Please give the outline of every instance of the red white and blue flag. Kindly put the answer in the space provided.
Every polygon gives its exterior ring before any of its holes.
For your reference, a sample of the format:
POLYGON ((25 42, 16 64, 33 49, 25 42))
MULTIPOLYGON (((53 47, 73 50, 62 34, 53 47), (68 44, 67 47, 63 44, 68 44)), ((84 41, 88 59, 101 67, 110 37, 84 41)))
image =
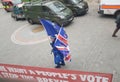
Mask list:
POLYGON ((67 41, 68 37, 68 36, 62 27, 60 29, 57 37, 59 40, 60 41, 66 46, 68 45, 68 39, 67 41))
POLYGON ((69 50, 68 41, 68 37, 64 29, 61 27, 57 36, 56 40, 54 44, 57 49, 64 55, 66 61, 71 61, 70 48, 69 50))
POLYGON ((68 36, 62 26, 61 28, 59 25, 55 24, 52 22, 48 20, 42 19, 40 19, 41 24, 42 24, 46 31, 48 36, 52 37, 56 37, 56 42, 55 40, 54 46, 63 54, 66 61, 71 61, 70 48, 69 50, 68 41, 68 36))

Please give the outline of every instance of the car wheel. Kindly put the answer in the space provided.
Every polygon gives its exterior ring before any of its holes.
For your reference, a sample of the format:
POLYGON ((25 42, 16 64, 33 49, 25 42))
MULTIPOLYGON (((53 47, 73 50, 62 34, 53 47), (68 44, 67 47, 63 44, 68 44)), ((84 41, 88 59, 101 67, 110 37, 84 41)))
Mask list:
POLYGON ((18 21, 18 19, 19 18, 15 17, 15 20, 18 21))
POLYGON ((75 17, 77 16, 77 12, 74 11, 73 13, 75 17))
POLYGON ((11 14, 11 17, 14 18, 13 14, 11 14))
POLYGON ((34 24, 33 20, 29 18, 27 20, 30 24, 34 24))
POLYGON ((11 12, 6 9, 5 10, 7 12, 11 12))

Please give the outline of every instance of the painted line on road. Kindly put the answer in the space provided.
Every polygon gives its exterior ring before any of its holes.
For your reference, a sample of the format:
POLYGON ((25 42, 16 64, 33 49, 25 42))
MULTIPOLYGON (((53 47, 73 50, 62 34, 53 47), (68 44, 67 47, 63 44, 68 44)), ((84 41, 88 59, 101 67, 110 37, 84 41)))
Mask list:
POLYGON ((29 41, 19 37, 20 36, 17 36, 19 33, 20 32, 23 30, 25 30, 23 29, 29 27, 29 24, 26 24, 22 26, 17 29, 11 36, 12 43, 13 41, 15 44, 24 45, 28 45, 40 43, 44 42, 48 40, 48 37, 47 36, 43 38, 40 39, 40 38, 33 40, 29 41), (16 39, 19 38, 21 40, 16 39))

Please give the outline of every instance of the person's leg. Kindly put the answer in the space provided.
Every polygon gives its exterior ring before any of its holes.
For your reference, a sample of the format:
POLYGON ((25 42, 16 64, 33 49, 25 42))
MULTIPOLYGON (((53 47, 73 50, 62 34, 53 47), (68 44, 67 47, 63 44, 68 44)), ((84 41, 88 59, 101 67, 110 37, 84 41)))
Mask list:
POLYGON ((54 67, 57 68, 61 68, 60 64, 58 64, 54 67))
POLYGON ((113 33, 112 37, 117 37, 116 34, 120 28, 116 27, 116 28, 113 33))
POLYGON ((60 63, 60 59, 59 55, 54 55, 54 61, 56 65, 55 68, 61 68, 60 63))
POLYGON ((60 62, 62 63, 59 65, 65 66, 65 64, 64 60, 60 62))
POLYGON ((65 66, 64 57, 62 53, 61 56, 61 64, 59 64, 65 66))

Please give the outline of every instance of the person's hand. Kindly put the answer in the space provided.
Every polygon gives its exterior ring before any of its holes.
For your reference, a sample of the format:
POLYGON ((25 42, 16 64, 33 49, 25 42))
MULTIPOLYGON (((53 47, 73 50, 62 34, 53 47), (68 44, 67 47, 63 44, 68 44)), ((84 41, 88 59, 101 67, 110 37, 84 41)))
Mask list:
POLYGON ((71 59, 71 55, 68 55, 65 57, 65 61, 67 61, 71 59))

